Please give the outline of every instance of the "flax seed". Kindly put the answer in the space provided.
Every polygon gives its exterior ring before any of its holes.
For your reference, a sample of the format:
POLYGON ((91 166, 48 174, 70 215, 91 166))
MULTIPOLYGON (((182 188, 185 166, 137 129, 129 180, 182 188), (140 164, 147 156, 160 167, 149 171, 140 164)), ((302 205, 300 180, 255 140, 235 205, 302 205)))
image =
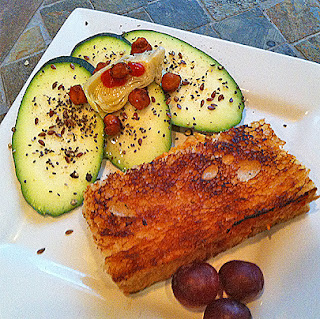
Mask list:
POLYGON ((223 100, 224 98, 223 94, 220 94, 218 98, 218 100, 219 102, 223 100))
POLYGON ((46 248, 42 248, 38 250, 37 253, 39 255, 43 253, 44 253, 45 249, 46 248))

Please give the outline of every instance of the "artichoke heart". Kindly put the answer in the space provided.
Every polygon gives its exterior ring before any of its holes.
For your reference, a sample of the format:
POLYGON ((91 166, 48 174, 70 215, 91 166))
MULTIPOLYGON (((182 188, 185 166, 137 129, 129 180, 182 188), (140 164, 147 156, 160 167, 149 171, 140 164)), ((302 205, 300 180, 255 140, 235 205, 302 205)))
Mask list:
POLYGON ((159 85, 161 82, 163 61, 165 56, 165 49, 159 46, 156 50, 146 51, 146 52, 133 55, 128 55, 124 56, 116 62, 103 68, 90 77, 88 81, 84 84, 83 88, 89 103, 93 109, 99 113, 102 118, 108 113, 111 113, 121 109, 127 102, 129 94, 136 88, 143 88, 155 81, 159 85), (120 62, 131 63, 139 63, 143 65, 145 69, 145 72, 139 76, 128 75, 127 81, 124 85, 111 87, 112 88, 107 87, 102 83, 101 76, 104 72, 113 67, 113 65, 120 62))

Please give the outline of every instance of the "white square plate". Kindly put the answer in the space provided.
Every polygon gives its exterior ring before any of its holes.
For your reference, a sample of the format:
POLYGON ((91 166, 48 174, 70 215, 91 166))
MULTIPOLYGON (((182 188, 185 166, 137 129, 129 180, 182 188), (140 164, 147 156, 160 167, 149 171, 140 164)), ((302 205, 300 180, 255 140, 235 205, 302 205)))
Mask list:
MULTIPOLYGON (((142 292, 129 297, 124 296, 108 276, 104 274, 80 208, 59 218, 42 217, 24 202, 15 174, 11 151, 8 147, 12 134, 11 129, 15 124, 17 112, 24 92, 31 78, 44 62, 54 57, 69 54, 76 43, 99 32, 120 33, 136 29, 153 29, 174 35, 205 51, 225 66, 238 83, 247 99, 243 123, 264 118, 271 124, 278 136, 287 142, 285 148, 311 169, 310 174, 316 185, 320 185, 320 99, 320 65, 310 62, 192 33, 112 14, 78 8, 69 17, 45 53, 0 126, 0 167, 2 180, 0 186, 0 314, 1 318, 191 318, 202 318, 203 314, 185 309, 173 297, 169 281, 156 284, 142 292), (36 254, 39 248, 45 248, 43 255, 36 254), (74 232, 68 236, 64 233, 70 228, 74 232)), ((320 201, 312 203, 309 214, 284 225, 277 226, 214 258, 210 262, 218 269, 226 261, 232 259, 243 259, 255 262, 262 268, 265 276, 265 288, 262 296, 248 305, 255 319, 286 318, 320 318, 320 304, 318 294, 320 290, 320 201)))

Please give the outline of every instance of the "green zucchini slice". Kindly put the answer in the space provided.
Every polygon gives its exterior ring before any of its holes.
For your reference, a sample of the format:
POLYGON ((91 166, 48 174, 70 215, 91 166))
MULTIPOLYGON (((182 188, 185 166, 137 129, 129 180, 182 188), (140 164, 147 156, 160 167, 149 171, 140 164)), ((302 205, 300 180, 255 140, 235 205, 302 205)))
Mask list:
POLYGON ((139 37, 145 37, 152 47, 161 46, 166 49, 165 71, 175 73, 180 75, 182 79, 182 83, 179 89, 171 93, 168 101, 172 117, 172 124, 182 127, 193 128, 198 131, 217 132, 226 130, 236 125, 241 121, 244 105, 242 93, 235 81, 221 64, 211 57, 202 51, 179 39, 170 35, 150 30, 137 30, 125 33, 124 32, 123 37, 132 43, 139 37))
POLYGON ((23 195, 28 203, 41 214, 46 215, 58 216, 71 210, 83 202, 83 193, 88 184, 96 180, 103 156, 104 137, 103 132, 103 121, 91 108, 89 104, 75 105, 70 101, 68 93, 71 86, 84 83, 90 77, 93 70, 93 66, 81 59, 70 57, 59 57, 46 62, 32 79, 25 93, 21 103, 12 139, 13 155, 17 177, 20 183, 23 195))
POLYGON ((95 67, 96 67, 99 62, 106 62, 111 63, 118 60, 124 55, 130 54, 131 48, 131 44, 126 40, 120 36, 115 34, 107 33, 99 33, 84 40, 77 44, 73 49, 70 56, 81 58, 87 61, 95 67))
POLYGON ((155 158, 170 149, 171 145, 171 130, 170 115, 168 107, 165 101, 165 96, 161 87, 155 83, 153 83, 147 87, 151 99, 151 103, 147 108, 140 110, 135 109, 129 102, 120 110, 112 114, 119 117, 123 127, 120 134, 113 136, 106 136, 106 140, 105 153, 107 158, 116 166, 122 170, 126 170, 143 163, 150 162, 155 158))

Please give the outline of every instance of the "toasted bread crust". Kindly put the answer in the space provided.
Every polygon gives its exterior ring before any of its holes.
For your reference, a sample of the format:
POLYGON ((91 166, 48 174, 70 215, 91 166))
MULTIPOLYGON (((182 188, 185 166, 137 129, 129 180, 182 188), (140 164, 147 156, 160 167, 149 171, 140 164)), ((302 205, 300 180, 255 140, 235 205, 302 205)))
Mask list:
POLYGON ((85 194, 83 212, 96 243, 105 257, 106 270, 124 293, 132 293, 141 290, 157 281, 169 278, 181 265, 198 260, 204 260, 238 244, 244 240, 276 224, 290 219, 309 210, 308 204, 317 198, 315 185, 308 176, 309 171, 292 156, 282 149, 284 142, 279 139, 268 124, 260 121, 224 132, 214 137, 199 136, 188 140, 181 146, 172 149, 152 162, 130 170, 125 173, 113 173, 88 188, 85 194))

